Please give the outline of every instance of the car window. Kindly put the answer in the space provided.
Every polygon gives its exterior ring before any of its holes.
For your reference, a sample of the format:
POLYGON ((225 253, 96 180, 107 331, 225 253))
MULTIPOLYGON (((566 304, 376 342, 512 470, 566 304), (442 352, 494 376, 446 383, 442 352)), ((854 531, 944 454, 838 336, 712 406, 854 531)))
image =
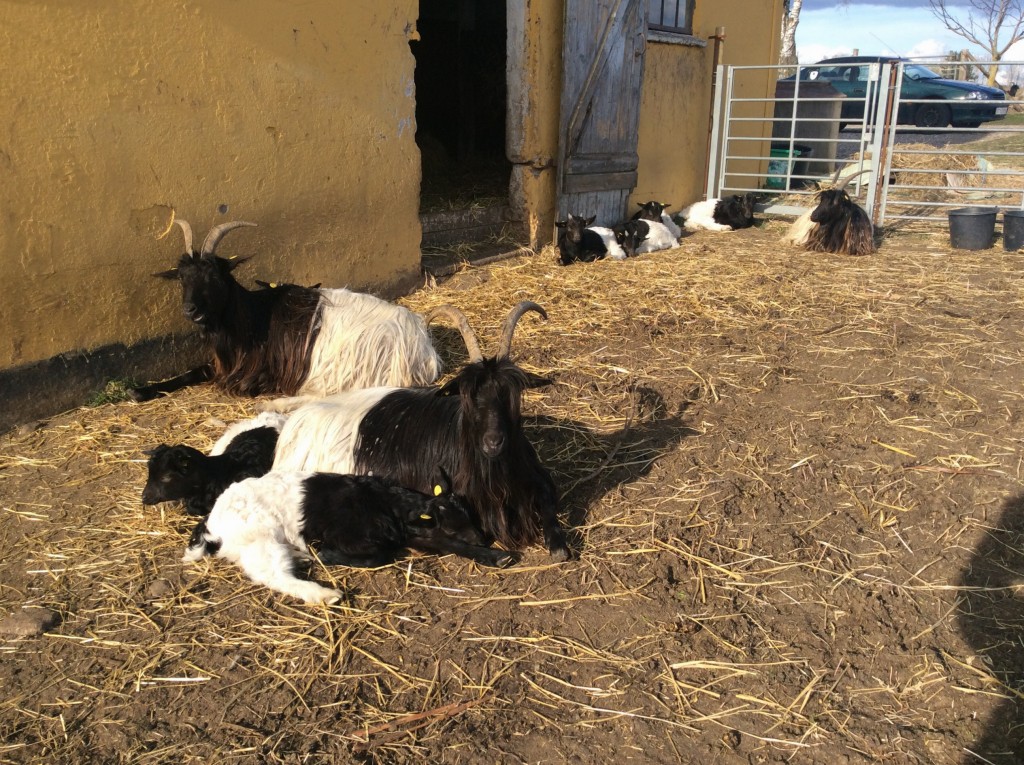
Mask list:
POLYGON ((849 67, 845 65, 833 65, 831 66, 819 67, 808 71, 808 79, 833 80, 843 79, 843 72, 849 67))
POLYGON ((910 79, 917 80, 941 79, 941 76, 926 67, 916 64, 912 64, 904 67, 904 76, 910 79))

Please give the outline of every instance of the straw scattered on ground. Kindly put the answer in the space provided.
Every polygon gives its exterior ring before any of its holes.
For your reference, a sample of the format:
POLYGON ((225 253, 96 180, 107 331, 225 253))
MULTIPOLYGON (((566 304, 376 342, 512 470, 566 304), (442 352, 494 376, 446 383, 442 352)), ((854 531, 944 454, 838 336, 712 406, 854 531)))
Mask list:
MULTIPOLYGON (((778 245, 781 222, 746 232, 690 235, 677 250, 630 260, 559 268, 552 250, 460 273, 405 300, 416 311, 451 302, 466 311, 486 350, 494 347, 501 317, 517 300, 532 299, 548 309, 550 322, 524 316, 513 347, 522 365, 557 381, 527 396, 527 431, 557 480, 581 559, 557 566, 537 547, 515 568, 493 572, 453 558, 413 557, 371 572, 315 565, 310 575, 347 593, 338 607, 310 607, 252 584, 224 561, 180 563, 191 523, 176 506, 141 507, 146 447, 179 440, 207 449, 226 424, 254 413, 256 402, 232 400, 204 386, 147 404, 118 403, 76 410, 0 439, 0 613, 45 609, 57 620, 40 635, 0 635, 0 762, 460 762, 955 763, 1020 762, 1024 668, 1018 591, 1024 572, 1024 510, 1020 448, 1024 256, 1000 251, 950 252, 946 234, 892 236, 876 256, 860 259, 798 252, 778 245)), ((437 332, 449 369, 465 358, 452 332, 437 332)))

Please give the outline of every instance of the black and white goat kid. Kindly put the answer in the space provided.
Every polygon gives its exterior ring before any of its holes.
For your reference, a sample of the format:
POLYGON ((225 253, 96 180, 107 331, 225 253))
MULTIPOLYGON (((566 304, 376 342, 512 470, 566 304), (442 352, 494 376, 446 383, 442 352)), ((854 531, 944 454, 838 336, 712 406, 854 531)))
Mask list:
POLYGON ((249 478, 263 475, 271 469, 278 435, 286 417, 280 414, 265 412, 252 419, 231 425, 216 443, 208 456, 196 449, 182 444, 172 446, 161 444, 145 453, 149 456, 147 481, 142 494, 143 505, 153 505, 170 501, 182 501, 188 514, 202 516, 209 513, 220 494, 231 484, 249 478))
POLYGON ((223 223, 210 230, 199 253, 194 252, 190 225, 179 218, 176 222, 184 232, 185 248, 177 267, 154 275, 182 283, 184 315, 200 327, 211 348, 213 361, 171 379, 132 389, 132 398, 140 402, 191 385, 213 380, 219 387, 235 395, 302 394, 322 395, 373 385, 412 385, 433 383, 440 371, 440 363, 423 319, 407 309, 369 295, 342 289, 307 288, 291 284, 269 285, 251 291, 238 284, 231 272, 249 258, 227 259, 215 256, 215 248, 225 234, 239 227, 257 225, 241 221, 223 223))
POLYGON ((471 359, 452 380, 439 388, 379 388, 355 391, 316 401, 301 398, 272 402, 269 406, 292 411, 279 440, 274 470, 326 470, 334 472, 381 475, 422 491, 429 490, 432 470, 439 464, 452 478, 454 489, 477 510, 486 540, 496 540, 511 551, 543 540, 556 561, 570 558, 565 535, 558 521, 558 497, 553 480, 522 431, 521 396, 528 389, 547 385, 550 381, 521 369, 508 357, 515 328, 523 314, 532 310, 547 319, 546 311, 534 302, 522 301, 506 317, 497 355, 483 359, 474 334, 460 312, 448 305, 442 308, 455 320, 466 339, 471 359))
POLYGON ((626 259, 626 254, 618 242, 615 233, 610 228, 593 226, 596 216, 585 217, 569 214, 566 220, 556 221, 556 227, 559 231, 556 241, 561 265, 569 265, 575 262, 589 262, 607 257, 617 260, 626 259))
POLYGON ((657 202, 652 200, 645 203, 637 203, 640 208, 632 217, 631 220, 642 220, 658 222, 665 226, 671 236, 677 243, 683 232, 667 212, 672 205, 670 204, 657 202))
POLYGON ((507 565, 514 559, 510 553, 484 546, 482 536, 462 498, 452 493, 445 473, 439 471, 429 495, 407 489, 379 477, 276 471, 231 485, 216 502, 208 518, 197 524, 182 560, 195 561, 211 555, 230 560, 240 566, 252 580, 310 603, 333 602, 341 598, 339 591, 296 576, 296 562, 312 558, 307 548, 312 547, 324 564, 368 567, 388 564, 408 549, 437 554, 456 554, 489 566, 507 565))
POLYGON ((694 203, 685 208, 681 214, 684 220, 684 229, 693 232, 703 229, 722 232, 752 227, 754 223, 754 207, 757 199, 753 193, 735 195, 725 198, 716 198, 694 203))

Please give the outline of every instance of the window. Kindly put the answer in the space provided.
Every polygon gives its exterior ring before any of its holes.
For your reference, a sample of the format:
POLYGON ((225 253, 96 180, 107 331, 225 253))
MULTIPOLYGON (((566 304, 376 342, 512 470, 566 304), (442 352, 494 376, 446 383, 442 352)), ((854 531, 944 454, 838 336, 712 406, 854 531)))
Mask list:
POLYGON ((648 29, 687 35, 692 34, 692 19, 695 0, 648 0, 648 29))

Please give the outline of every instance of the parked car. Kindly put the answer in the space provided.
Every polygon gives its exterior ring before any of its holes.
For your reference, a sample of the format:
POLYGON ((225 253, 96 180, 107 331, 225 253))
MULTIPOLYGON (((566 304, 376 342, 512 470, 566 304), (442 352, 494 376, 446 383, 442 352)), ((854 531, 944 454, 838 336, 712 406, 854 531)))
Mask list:
MULTIPOLYGON (((1004 118, 1007 113, 1004 92, 996 88, 971 82, 946 79, 925 66, 894 57, 874 56, 847 56, 827 59, 799 70, 800 81, 825 81, 848 97, 842 102, 841 119, 844 124, 862 121, 864 111, 864 102, 871 65, 904 61, 901 101, 928 100, 928 103, 901 103, 897 120, 897 124, 911 124, 924 128, 941 128, 951 124, 955 127, 978 127, 981 123, 1004 118)), ((796 75, 782 79, 794 80, 796 75)))

